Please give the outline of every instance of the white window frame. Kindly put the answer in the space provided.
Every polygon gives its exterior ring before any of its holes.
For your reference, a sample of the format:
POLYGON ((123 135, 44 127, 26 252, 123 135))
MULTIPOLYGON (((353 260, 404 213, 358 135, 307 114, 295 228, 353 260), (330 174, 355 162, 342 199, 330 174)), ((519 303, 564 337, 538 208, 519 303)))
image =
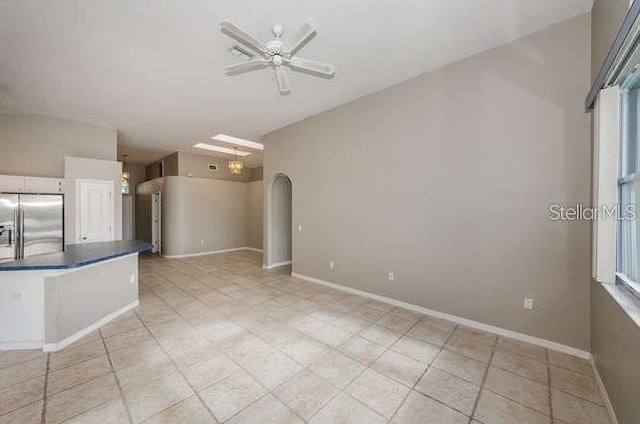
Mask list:
MULTIPOLYGON (((596 102, 594 113, 594 140, 593 205, 598 208, 611 207, 618 204, 619 151, 621 126, 620 113, 621 97, 618 85, 601 90, 596 102)), ((617 217, 604 217, 593 221, 593 264, 592 275, 595 280, 601 283, 612 284, 616 283, 617 257, 617 217)))

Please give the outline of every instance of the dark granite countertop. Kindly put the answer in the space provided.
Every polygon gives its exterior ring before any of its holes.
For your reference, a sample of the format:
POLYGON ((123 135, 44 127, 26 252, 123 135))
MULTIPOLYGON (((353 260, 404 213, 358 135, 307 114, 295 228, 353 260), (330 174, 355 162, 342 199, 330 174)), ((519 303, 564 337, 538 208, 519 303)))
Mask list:
POLYGON ((146 242, 135 240, 128 240, 126 241, 116 241, 80 244, 67 245, 65 251, 58 253, 34 256, 19 260, 4 263, 0 263, 0 271, 18 271, 49 270, 70 269, 77 268, 100 262, 134 253, 138 253, 152 250, 152 245, 146 242))

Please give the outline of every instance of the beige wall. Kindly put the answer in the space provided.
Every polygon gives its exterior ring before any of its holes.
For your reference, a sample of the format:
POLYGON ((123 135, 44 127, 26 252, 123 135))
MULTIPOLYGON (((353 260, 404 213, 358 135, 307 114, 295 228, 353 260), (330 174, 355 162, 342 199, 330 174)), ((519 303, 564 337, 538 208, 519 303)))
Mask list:
POLYGON ((89 179, 113 180, 117 194, 114 199, 115 217, 115 236, 118 240, 121 236, 120 164, 116 161, 117 129, 34 114, 0 114, 0 148, 2 160, 0 160, 0 174, 65 178, 65 244, 77 243, 75 213, 76 179, 89 179))
MULTIPOLYGON (((592 350, 595 362, 615 411, 619 424, 635 424, 640 423, 640 404, 638 397, 640 390, 640 326, 627 315, 605 287, 601 284, 595 283, 591 285, 592 297, 591 307, 592 313, 592 350)), ((620 296, 629 298, 630 294, 622 292, 622 288, 610 288, 618 291, 620 296)), ((640 312, 640 301, 636 301, 636 307, 640 312)))
MULTIPOLYGON (((176 176, 170 176, 162 179, 149 181, 138 185, 138 210, 140 215, 150 213, 150 208, 140 203, 150 202, 150 193, 154 191, 162 191, 162 254, 169 256, 189 255, 248 246, 249 224, 249 183, 176 176)), ((139 224, 139 231, 144 234, 145 240, 150 240, 150 231, 145 224, 139 224)))
POLYGON ((268 205, 272 218, 269 222, 270 227, 269 232, 269 244, 267 251, 266 263, 269 267, 290 262, 292 258, 292 185, 290 179, 283 175, 278 175, 269 182, 267 195, 269 200, 268 205))
POLYGON ((117 129, 39 115, 29 114, 0 114, 0 149, 2 156, 0 163, 0 174, 63 178, 64 174, 64 156, 73 156, 116 161, 117 129))
MULTIPOLYGON (((136 205, 135 210, 136 232, 136 239, 152 243, 151 212, 152 193, 164 191, 165 178, 157 178, 152 180, 141 183, 136 186, 136 205)), ((164 210, 161 210, 161 216, 164 216, 164 210)), ((164 208, 164 202, 160 207, 164 208)))
MULTIPOLYGON (((640 302, 623 290, 604 286, 594 281, 591 285, 591 331, 592 351, 594 359, 620 424, 634 424, 640 422, 640 410, 638 399, 640 391, 640 329, 630 318, 618 302, 624 300, 630 304, 636 303, 640 309, 640 302), (616 300, 610 293, 617 293, 616 300)), ((592 77, 596 75, 602 65, 604 58, 625 18, 629 4, 629 0, 596 0, 592 12, 592 77)))
POLYGON ((591 65, 592 81, 596 77, 613 42, 621 26, 628 11, 630 0, 595 0, 592 10, 591 19, 591 65))
POLYGON ((265 182, 281 172, 291 177, 293 189, 293 225, 303 224, 303 231, 293 235, 293 268, 295 272, 584 349, 589 349, 589 223, 558 224, 547 219, 547 207, 552 201, 569 205, 590 200, 589 120, 582 107, 589 83, 589 19, 585 14, 519 40, 440 69, 266 135, 265 182), (537 307, 531 312, 522 308, 524 296, 534 297, 537 307), (397 281, 392 285, 384 281, 387 273, 393 271, 397 281), (335 261, 335 269, 329 269, 328 261, 335 261))
POLYGON ((247 184, 248 186, 248 209, 248 246, 257 249, 263 249, 263 181, 253 181, 247 184))
POLYGON ((182 152, 178 152, 178 175, 199 178, 226 180, 235 181, 249 181, 251 178, 251 168, 244 168, 242 175, 237 176, 232 175, 228 167, 228 160, 223 158, 205 155, 182 152), (217 171, 208 171, 208 163, 216 163, 218 167, 217 171))
POLYGON ((46 344, 53 343, 58 343, 115 312, 138 301, 138 256, 134 255, 98 264, 61 275, 45 278, 44 287, 44 309, 45 313, 44 326, 44 340, 46 344), (131 281, 132 275, 134 280, 133 285, 131 281))
POLYGON ((146 179, 150 180, 161 177, 160 172, 160 164, 162 163, 163 172, 163 176, 174 176, 179 175, 178 168, 178 152, 175 152, 151 164, 146 167, 146 179))
MULTIPOLYGON (((125 220, 129 219, 131 220, 130 224, 132 229, 132 234, 134 239, 138 237, 138 233, 136 227, 136 186, 140 183, 146 181, 146 169, 145 165, 126 163, 126 169, 129 173, 130 189, 130 194, 132 205, 132 213, 130 217, 125 217, 123 213, 123 230, 125 225, 125 220)), ((123 195, 123 202, 126 195, 123 195)))
POLYGON ((250 181, 259 181, 263 180, 263 176, 264 170, 262 166, 258 167, 254 167, 249 170, 250 174, 250 181))

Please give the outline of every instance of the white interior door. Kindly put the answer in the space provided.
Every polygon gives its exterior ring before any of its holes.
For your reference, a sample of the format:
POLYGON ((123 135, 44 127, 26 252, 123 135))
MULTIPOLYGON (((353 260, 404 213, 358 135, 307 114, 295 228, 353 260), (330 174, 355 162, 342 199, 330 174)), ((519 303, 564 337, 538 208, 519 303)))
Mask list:
POLYGON ((77 180, 77 217, 78 243, 86 243, 108 241, 114 240, 114 185, 113 181, 77 180))
POLYGON ((161 192, 152 192, 151 217, 152 243, 153 248, 152 253, 161 253, 161 192))

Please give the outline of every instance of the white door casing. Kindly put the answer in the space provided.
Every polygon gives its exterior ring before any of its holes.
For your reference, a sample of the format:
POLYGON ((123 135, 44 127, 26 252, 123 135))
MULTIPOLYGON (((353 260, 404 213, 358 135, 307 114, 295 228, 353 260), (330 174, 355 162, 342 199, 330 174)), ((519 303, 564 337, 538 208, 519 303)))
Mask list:
POLYGON ((113 181, 90 180, 76 180, 76 225, 78 237, 77 243, 86 243, 107 241, 111 241, 115 239, 114 234, 115 225, 114 218, 115 213, 114 190, 114 185, 113 181))
POLYGON ((161 225, 162 219, 161 212, 162 206, 161 196, 161 192, 153 192, 151 202, 151 225, 153 253, 162 253, 161 250, 162 243, 161 238, 161 225))

